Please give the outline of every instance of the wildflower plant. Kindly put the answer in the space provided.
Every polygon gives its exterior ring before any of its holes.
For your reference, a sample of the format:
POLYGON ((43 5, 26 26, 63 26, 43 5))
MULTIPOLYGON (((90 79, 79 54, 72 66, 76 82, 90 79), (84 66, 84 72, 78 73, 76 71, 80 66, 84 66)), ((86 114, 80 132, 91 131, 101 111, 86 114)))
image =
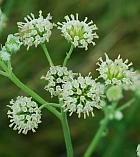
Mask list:
MULTIPOLYGON (((95 31, 97 27, 92 21, 88 23, 86 17, 84 21, 80 21, 77 14, 75 15, 65 16, 66 22, 58 22, 57 25, 51 22, 52 18, 49 13, 46 18, 42 15, 42 11, 39 11, 39 16, 37 19, 31 12, 31 15, 26 17, 24 22, 18 22, 18 32, 13 34, 8 35, 7 40, 3 46, 1 46, 0 55, 0 75, 4 76, 11 80, 15 85, 25 92, 29 96, 17 96, 17 98, 11 100, 9 105, 6 105, 10 108, 7 113, 10 120, 10 127, 13 127, 13 130, 18 130, 18 133, 26 134, 30 131, 35 132, 41 122, 41 113, 42 109, 46 109, 49 111, 60 120, 63 130, 67 153, 67 157, 74 157, 73 148, 68 124, 67 115, 77 114, 77 118, 86 118, 90 117, 94 118, 94 111, 97 110, 104 113, 104 117, 101 121, 99 129, 82 157, 90 157, 94 151, 104 132, 107 128, 108 124, 111 120, 122 120, 124 116, 123 111, 125 109, 135 102, 135 97, 131 99, 125 104, 120 104, 119 101, 124 98, 124 91, 129 90, 135 93, 139 93, 140 85, 140 73, 132 68, 132 63, 129 63, 128 60, 123 61, 120 55, 114 60, 110 59, 106 53, 105 55, 105 59, 101 58, 97 64, 97 69, 99 76, 95 79, 94 74, 90 73, 84 76, 79 72, 74 72, 67 67, 67 63, 70 58, 74 48, 85 48, 87 51, 90 44, 95 45, 94 39, 99 37, 98 36, 95 31), (52 99, 56 96, 57 102, 49 102, 40 96, 30 88, 20 81, 18 77, 14 74, 12 65, 11 64, 12 56, 19 52, 21 46, 27 46, 27 50, 31 45, 36 47, 40 45, 42 47, 50 66, 48 72, 42 75, 41 79, 43 79, 45 84, 44 91, 45 92, 50 94, 52 99), (46 45, 52 33, 52 28, 54 27, 60 30, 65 39, 71 43, 70 49, 63 61, 62 65, 55 65, 52 60, 47 49, 46 45)), ((139 149, 136 150, 139 156, 139 149)))

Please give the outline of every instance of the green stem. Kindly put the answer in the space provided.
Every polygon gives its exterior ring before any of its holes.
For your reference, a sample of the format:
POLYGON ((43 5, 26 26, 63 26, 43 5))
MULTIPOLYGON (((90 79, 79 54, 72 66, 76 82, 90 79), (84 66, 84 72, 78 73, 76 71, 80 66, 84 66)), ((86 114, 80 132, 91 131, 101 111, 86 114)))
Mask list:
POLYGON ((66 66, 69 59, 73 51, 74 47, 74 45, 71 45, 69 52, 67 53, 63 63, 63 66, 66 66))
MULTIPOLYGON (((49 105, 54 106, 52 107, 60 108, 60 105, 55 103, 49 103, 49 105)), ((40 109, 47 108, 48 104, 44 104, 39 107, 40 109)))
POLYGON ((127 102, 122 106, 117 109, 121 111, 123 110, 129 107, 130 107, 131 104, 135 102, 135 100, 137 99, 133 98, 127 102))
MULTIPOLYGON (((67 151, 67 157, 73 157, 73 150, 72 143, 71 139, 70 132, 67 119, 67 115, 66 114, 63 110, 62 108, 61 110, 61 122, 64 135, 65 142, 67 151)), ((63 105, 63 103, 64 102, 60 101, 60 104, 63 105)))
MULTIPOLYGON (((94 151, 96 147, 103 135, 104 131, 105 131, 110 120, 108 116, 109 116, 108 111, 106 109, 108 108, 104 109, 104 112, 105 116, 103 120, 101 121, 100 126, 95 136, 91 142, 85 153, 83 157, 90 157, 94 151)), ((113 102, 112 105, 112 111, 109 112, 115 113, 114 112, 117 106, 118 102, 113 102)))
POLYGON ((7 0, 7 1, 4 7, 4 14, 5 12, 6 16, 9 16, 12 11, 12 9, 15 9, 13 8, 15 1, 16 0, 7 0))
POLYGON ((0 75, 7 77, 8 77, 7 73, 1 70, 0 71, 0 75))
POLYGON ((43 49, 48 61, 50 66, 53 66, 54 65, 48 51, 46 45, 45 44, 41 44, 42 49, 43 49))
POLYGON ((39 95, 29 88, 24 84, 16 77, 14 73, 11 72, 10 76, 9 74, 9 79, 21 89, 26 93, 31 96, 37 101, 41 104, 46 104, 46 108, 51 112, 58 118, 60 119, 60 113, 53 107, 48 104, 50 103, 48 103, 41 97, 39 95))
POLYGON ((85 153, 83 157, 90 157, 94 151, 96 147, 103 135, 104 130, 106 129, 107 125, 109 122, 109 121, 108 117, 105 117, 101 122, 100 128, 98 130, 96 134, 88 148, 85 153))
POLYGON ((0 65, 4 71, 8 71, 6 64, 2 61, 0 59, 0 65))

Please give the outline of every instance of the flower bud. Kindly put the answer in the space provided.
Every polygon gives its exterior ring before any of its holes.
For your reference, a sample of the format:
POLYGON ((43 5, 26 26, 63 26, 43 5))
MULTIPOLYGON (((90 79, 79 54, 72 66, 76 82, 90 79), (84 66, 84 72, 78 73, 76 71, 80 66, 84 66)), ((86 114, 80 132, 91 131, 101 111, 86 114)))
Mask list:
POLYGON ((116 101, 120 100, 123 96, 122 92, 122 88, 119 86, 112 86, 108 88, 106 92, 106 95, 109 101, 116 101))
POLYGON ((5 61, 9 61, 11 56, 7 51, 5 47, 6 46, 3 46, 0 51, 0 60, 5 61))
POLYGON ((123 115, 121 111, 116 111, 114 114, 114 118, 119 121, 120 120, 123 118, 123 115))
POLYGON ((7 38, 7 40, 5 44, 6 49, 9 53, 13 54, 11 53, 15 53, 19 50, 22 43, 19 41, 19 37, 12 34, 9 34, 7 38))

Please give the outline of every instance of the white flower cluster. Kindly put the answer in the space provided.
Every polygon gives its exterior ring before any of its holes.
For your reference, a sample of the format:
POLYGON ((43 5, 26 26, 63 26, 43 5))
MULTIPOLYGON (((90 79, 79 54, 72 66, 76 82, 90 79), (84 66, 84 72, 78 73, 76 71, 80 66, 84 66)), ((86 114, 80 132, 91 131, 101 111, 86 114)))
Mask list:
POLYGON ((56 66, 52 66, 47 73, 46 76, 42 76, 41 79, 45 79, 47 81, 47 85, 45 86, 45 90, 49 91, 51 94, 51 96, 60 96, 62 92, 63 88, 63 86, 67 81, 71 81, 73 79, 76 74, 72 72, 73 71, 67 69, 66 67, 56 66))
POLYGON ((38 107, 37 103, 31 100, 31 98, 20 96, 18 96, 15 102, 13 99, 10 101, 10 105, 7 106, 11 108, 10 109, 7 114, 8 114, 8 118, 12 119, 10 120, 11 124, 10 123, 9 127, 13 127, 13 130, 19 130, 18 133, 28 134, 26 133, 30 130, 33 130, 31 131, 35 132, 35 129, 38 128, 38 124, 41 123, 41 112, 39 108, 38 107))
POLYGON ((7 38, 7 40, 5 44, 5 46, 1 47, 0 54, 0 59, 4 61, 9 61, 12 53, 16 53, 20 48, 20 46, 23 44, 19 41, 19 37, 16 36, 12 34, 9 34, 7 38))
POLYGON ((42 11, 39 11, 39 17, 37 18, 35 18, 34 14, 31 13, 30 17, 29 14, 25 19, 24 17, 25 21, 26 22, 19 22, 17 23, 19 30, 18 36, 19 35, 21 40, 26 47, 27 45, 27 49, 29 49, 29 47, 35 45, 36 48, 39 44, 46 42, 49 42, 49 39, 51 35, 51 29, 53 28, 54 24, 49 21, 53 18, 50 15, 49 13, 45 19, 42 15, 42 11))
POLYGON ((0 11, 0 32, 2 32, 5 27, 7 22, 7 18, 5 14, 2 13, 1 8, 0 11))
POLYGON ((128 60, 123 61, 120 57, 120 54, 117 59, 114 60, 114 61, 110 59, 107 55, 108 54, 105 54, 106 58, 106 59, 104 62, 102 58, 99 58, 99 61, 101 62, 96 63, 100 66, 99 67, 97 70, 99 71, 100 75, 99 77, 104 79, 105 80, 105 84, 108 85, 116 85, 121 86, 126 89, 131 89, 131 88, 133 85, 133 79, 132 79, 135 72, 133 72, 130 68, 130 67, 132 64, 133 63, 128 64, 128 60))
POLYGON ((77 79, 73 79, 73 80, 66 83, 63 90, 62 96, 64 103, 64 105, 63 106, 65 111, 69 111, 71 116, 73 112, 75 112, 77 113, 79 118, 81 117, 81 114, 84 114, 84 118, 90 114, 90 112, 93 117, 94 115, 93 110, 95 109, 93 108, 101 109, 102 107, 101 103, 104 92, 104 87, 102 84, 94 82, 96 81, 94 80, 93 80, 91 76, 82 77, 80 74, 77 79))
POLYGON ((78 14, 77 13, 75 18, 74 15, 71 14, 70 17, 68 16, 63 17, 65 18, 66 22, 61 22, 63 23, 58 22, 58 29, 60 29, 62 33, 62 34, 65 38, 67 40, 72 43, 75 47, 84 48, 85 48, 86 51, 88 48, 88 44, 92 44, 95 45, 94 38, 98 38, 98 36, 95 31, 96 29, 97 31, 97 28, 95 24, 93 24, 93 21, 88 22, 90 23, 86 23, 87 21, 87 16, 84 21, 80 21, 78 18, 78 14))
POLYGON ((137 149, 137 156, 140 157, 140 144, 138 144, 137 149))

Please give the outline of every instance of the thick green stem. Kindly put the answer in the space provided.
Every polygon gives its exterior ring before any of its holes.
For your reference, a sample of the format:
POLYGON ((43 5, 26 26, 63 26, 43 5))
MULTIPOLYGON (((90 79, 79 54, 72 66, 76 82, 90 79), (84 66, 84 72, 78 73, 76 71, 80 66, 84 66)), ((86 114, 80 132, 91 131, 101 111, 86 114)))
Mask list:
POLYGON ((103 135, 103 133, 106 128, 109 121, 108 117, 105 117, 102 121, 99 129, 98 129, 97 133, 93 139, 91 143, 85 153, 83 157, 91 157, 91 156, 94 151, 96 147, 103 135))
POLYGON ((74 47, 74 45, 71 45, 69 52, 67 53, 63 63, 63 66, 67 66, 66 65, 73 51, 74 47))
POLYGON ((42 49, 43 49, 48 61, 50 66, 53 66, 54 65, 48 51, 46 45, 45 44, 41 44, 42 49))
POLYGON ((51 112, 58 118, 60 119, 60 114, 55 108, 50 105, 48 104, 50 103, 48 103, 41 97, 39 95, 29 88, 24 84, 16 77, 14 73, 10 72, 12 73, 10 74, 9 79, 21 89, 26 93, 31 96, 37 101, 41 104, 46 104, 46 108, 51 112))
MULTIPOLYGON (((67 151, 67 157, 73 157, 73 150, 72 143, 71 139, 70 132, 67 119, 67 115, 66 114, 63 110, 62 108, 61 110, 61 122, 64 135, 65 142, 67 151)), ((63 105, 63 103, 64 102, 60 101, 60 104, 63 105)))

